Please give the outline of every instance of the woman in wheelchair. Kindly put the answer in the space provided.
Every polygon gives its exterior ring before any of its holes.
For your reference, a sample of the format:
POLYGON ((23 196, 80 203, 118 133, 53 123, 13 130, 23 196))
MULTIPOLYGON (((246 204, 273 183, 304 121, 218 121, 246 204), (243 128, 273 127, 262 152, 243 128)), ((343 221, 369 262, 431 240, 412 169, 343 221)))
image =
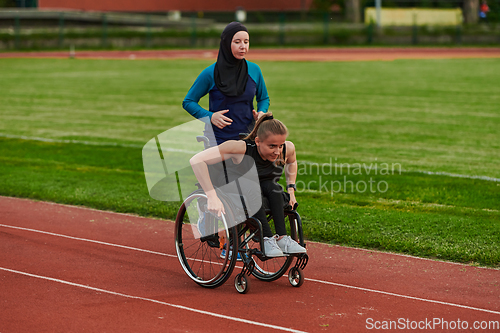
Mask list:
POLYGON ((262 195, 268 202, 274 222, 276 231, 274 236, 267 219, 264 205, 253 217, 261 221, 264 239, 264 252, 267 257, 277 257, 289 254, 306 253, 306 249, 300 245, 287 234, 285 224, 284 207, 295 209, 298 205, 295 196, 295 182, 297 171, 297 166, 295 148, 292 142, 286 140, 288 133, 286 126, 280 121, 273 118, 272 113, 267 113, 260 117, 251 133, 243 140, 230 140, 201 152, 192 157, 190 161, 194 172, 207 197, 207 210, 218 216, 225 213, 225 209, 214 188, 209 170, 208 165, 213 165, 222 161, 230 161, 236 165, 240 164, 245 156, 253 158, 257 169, 262 195), (287 193, 284 192, 282 187, 277 183, 283 172, 284 168, 287 185, 287 193))

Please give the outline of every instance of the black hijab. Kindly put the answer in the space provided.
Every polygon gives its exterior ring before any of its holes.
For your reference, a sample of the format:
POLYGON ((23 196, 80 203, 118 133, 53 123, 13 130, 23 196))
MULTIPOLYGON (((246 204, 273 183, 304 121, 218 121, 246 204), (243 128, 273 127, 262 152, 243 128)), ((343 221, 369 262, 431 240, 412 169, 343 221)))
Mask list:
POLYGON ((232 53, 231 48, 232 39, 235 34, 240 31, 244 31, 248 32, 247 28, 239 22, 230 22, 222 32, 218 56, 214 71, 214 79, 217 87, 225 96, 239 96, 244 93, 246 86, 248 74, 248 67, 245 59, 240 60, 235 58, 232 53))

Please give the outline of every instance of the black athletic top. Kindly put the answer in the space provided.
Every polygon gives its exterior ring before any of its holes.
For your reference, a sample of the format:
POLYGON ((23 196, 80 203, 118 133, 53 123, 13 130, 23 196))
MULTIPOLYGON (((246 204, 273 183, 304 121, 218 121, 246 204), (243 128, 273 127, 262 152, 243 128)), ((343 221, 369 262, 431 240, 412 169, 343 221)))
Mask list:
MULTIPOLYGON (((255 162, 260 182, 268 180, 273 180, 274 182, 278 182, 283 172, 283 166, 278 166, 273 162, 263 159, 260 155, 258 151, 257 146, 254 141, 250 140, 244 140, 246 143, 246 150, 245 155, 252 157, 255 162)), ((286 157, 286 143, 283 147, 283 157, 286 157)))
MULTIPOLYGON (((250 140, 244 140, 246 144, 246 148, 245 155, 240 163, 236 164, 230 159, 210 166, 209 169, 212 182, 215 186, 223 186, 232 182, 248 173, 255 165, 259 180, 259 182, 270 181, 278 182, 283 172, 283 166, 276 166, 274 162, 264 160, 260 155, 254 141, 250 140)), ((286 156, 286 146, 283 147, 283 156, 286 156)))

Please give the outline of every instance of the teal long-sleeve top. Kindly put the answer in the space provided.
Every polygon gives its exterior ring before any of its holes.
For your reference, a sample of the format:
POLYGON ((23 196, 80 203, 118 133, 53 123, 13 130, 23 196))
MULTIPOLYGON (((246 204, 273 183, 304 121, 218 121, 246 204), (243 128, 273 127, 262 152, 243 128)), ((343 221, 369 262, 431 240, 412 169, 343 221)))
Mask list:
POLYGON ((215 63, 211 65, 202 71, 188 92, 182 104, 184 109, 197 119, 205 117, 211 118, 213 112, 224 110, 230 110, 225 115, 234 121, 223 129, 212 126, 218 144, 228 140, 239 140, 239 133, 248 131, 250 125, 253 125, 253 117, 252 110, 267 112, 269 108, 270 101, 262 73, 259 66, 257 64, 247 61, 248 69, 248 79, 245 91, 242 95, 231 97, 226 96, 216 87, 214 79, 214 73, 215 63), (209 110, 202 108, 199 104, 199 100, 208 93, 209 95, 209 110), (254 108, 253 103, 255 97, 257 104, 257 108, 254 108))

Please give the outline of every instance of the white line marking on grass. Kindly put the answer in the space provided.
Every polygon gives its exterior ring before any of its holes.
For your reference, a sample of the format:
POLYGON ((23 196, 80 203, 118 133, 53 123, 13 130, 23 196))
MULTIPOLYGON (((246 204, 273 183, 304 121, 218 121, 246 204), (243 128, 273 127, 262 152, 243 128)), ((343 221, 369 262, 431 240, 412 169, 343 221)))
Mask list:
POLYGON ((479 308, 458 304, 428 299, 410 296, 404 295, 383 291, 353 286, 331 282, 314 279, 308 278, 304 278, 306 280, 319 283, 333 285, 353 289, 381 294, 398 297, 432 303, 450 306, 472 310, 490 313, 496 314, 500 314, 500 312, 486 309, 479 308))
POLYGON ((144 147, 140 145, 130 144, 122 144, 110 142, 93 142, 89 141, 71 140, 54 139, 46 138, 15 135, 6 134, 4 133, 0 133, 0 137, 25 140, 36 141, 56 143, 73 143, 85 145, 100 146, 115 146, 120 147, 137 148, 141 149, 144 147))
POLYGON ((415 171, 409 170, 405 170, 403 172, 411 173, 409 172, 421 173, 431 175, 441 175, 450 177, 459 178, 477 179, 496 182, 500 182, 500 178, 495 178, 486 176, 468 175, 464 175, 445 172, 433 172, 429 171, 413 170, 415 171))
MULTIPOLYGON (((492 177, 476 175, 466 175, 444 172, 437 172, 422 170, 410 170, 400 169, 394 172, 394 170, 391 171, 392 175, 400 173, 419 173, 431 175, 436 175, 457 178, 478 179, 488 181, 496 182, 500 182, 500 178, 496 178, 492 177)), ((348 168, 362 168, 359 166, 363 165, 363 170, 373 171, 375 176, 379 170, 378 166, 367 165, 364 163, 356 163, 352 164, 348 163, 334 162, 336 163, 332 165, 338 166, 340 171, 344 167, 348 168)), ((324 165, 328 166, 331 164, 325 163, 320 163, 304 160, 300 160, 299 163, 303 163, 307 165, 318 166, 318 168, 324 165)), ((342 176, 342 171, 339 172, 342 176)), ((385 170, 384 168, 380 170, 385 170)))
MULTIPOLYGON (((52 139, 37 137, 23 136, 0 133, 0 137, 27 140, 48 142, 61 143, 72 143, 85 145, 106 146, 111 146, 133 148, 137 148, 142 149, 144 146, 132 144, 123 144, 112 142, 97 142, 74 140, 70 140, 52 139)), ((401 170, 402 173, 421 173, 431 175, 437 175, 457 178, 478 179, 487 181, 500 182, 500 178, 476 175, 466 175, 444 172, 436 172, 421 170, 401 170)), ((165 150, 176 152, 196 153, 198 152, 187 151, 180 149, 172 149, 166 148, 165 150)), ((298 161, 310 165, 317 165, 321 166, 323 164, 304 160, 298 161)), ((344 163, 340 163, 341 166, 352 167, 354 164, 344 163)), ((370 166, 370 170, 376 171, 379 169, 370 166)))
POLYGON ((147 298, 120 293, 98 288, 84 285, 67 281, 49 277, 37 275, 1 267, 0 270, 17 274, 63 284, 85 289, 127 298, 132 299, 145 301, 189 311, 201 314, 243 323, 253 325, 284 331, 291 332, 303 333, 305 332, 289 328, 243 319, 211 312, 188 307, 147 298))
MULTIPOLYGON (((500 314, 500 312, 486 309, 472 307, 459 304, 452 303, 422 298, 399 294, 378 290, 342 284, 310 278, 304 278, 308 281, 330 285, 338 286, 346 288, 370 292, 409 299, 432 303, 450 306, 495 314, 500 314)), ((52 233, 44 231, 0 224, 1 227, 11 228, 26 231, 34 232, 76 240, 83 241, 122 248, 132 250, 154 254, 176 258, 177 256, 164 253, 120 245, 86 239, 52 233)), ((284 277, 287 276, 285 273, 284 277)))
MULTIPOLYGON (((25 140, 46 142, 57 143, 69 143, 85 145, 98 146, 106 146, 121 147, 142 149, 145 147, 143 145, 129 144, 124 144, 113 142, 98 142, 75 140, 69 140, 53 139, 37 137, 21 136, 0 133, 0 137, 25 140)), ((173 152, 178 152, 194 154, 198 153, 198 151, 193 151, 181 149, 172 148, 168 147, 161 148, 166 151, 173 152)))

